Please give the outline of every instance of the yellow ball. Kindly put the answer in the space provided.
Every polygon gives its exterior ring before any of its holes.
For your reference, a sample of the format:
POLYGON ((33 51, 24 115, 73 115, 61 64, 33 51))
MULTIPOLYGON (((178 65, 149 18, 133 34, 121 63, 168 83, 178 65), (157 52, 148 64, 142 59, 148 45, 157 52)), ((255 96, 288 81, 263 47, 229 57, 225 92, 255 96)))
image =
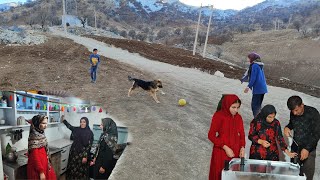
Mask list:
POLYGON ((182 106, 186 105, 186 103, 187 103, 185 99, 180 99, 178 102, 179 105, 182 106))

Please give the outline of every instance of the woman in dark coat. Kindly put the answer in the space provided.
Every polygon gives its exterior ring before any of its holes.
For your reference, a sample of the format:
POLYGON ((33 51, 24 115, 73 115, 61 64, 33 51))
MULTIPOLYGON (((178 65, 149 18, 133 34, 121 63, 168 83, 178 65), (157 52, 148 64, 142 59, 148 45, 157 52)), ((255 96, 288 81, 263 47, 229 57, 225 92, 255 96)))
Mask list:
POLYGON ((93 139, 93 134, 89 126, 89 121, 87 117, 82 117, 80 120, 80 127, 75 127, 69 124, 64 118, 62 115, 61 119, 66 126, 72 131, 72 138, 73 142, 70 150, 66 175, 66 179, 70 180, 73 179, 78 180, 91 179, 89 178, 89 174, 90 150, 92 145, 93 139))
POLYGON ((95 153, 93 161, 94 165, 94 179, 108 179, 117 161, 114 157, 115 157, 117 148, 119 146, 117 145, 118 135, 117 126, 115 122, 110 118, 103 118, 100 127, 103 131, 103 132, 100 137, 99 142, 96 153, 95 153))
POLYGON ((254 118, 250 124, 250 128, 248 137, 252 142, 250 149, 250 154, 249 158, 251 159, 268 160, 279 161, 279 153, 277 143, 278 142, 281 149, 283 151, 292 159, 297 153, 292 153, 287 149, 287 145, 283 137, 279 120, 275 119, 276 113, 276 108, 272 105, 267 105, 262 108, 260 113, 254 118))

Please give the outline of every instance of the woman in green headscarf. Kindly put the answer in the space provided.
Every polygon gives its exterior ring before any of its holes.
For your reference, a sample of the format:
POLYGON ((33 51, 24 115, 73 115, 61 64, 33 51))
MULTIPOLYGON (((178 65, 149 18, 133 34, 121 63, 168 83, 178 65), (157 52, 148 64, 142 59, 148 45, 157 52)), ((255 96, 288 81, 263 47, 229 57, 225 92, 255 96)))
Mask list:
POLYGON ((100 127, 103 131, 103 132, 100 137, 99 142, 99 144, 96 153, 95 153, 93 162, 94 164, 94 179, 108 179, 115 165, 117 160, 113 157, 116 153, 117 145, 118 134, 117 127, 116 123, 110 118, 103 118, 100 127))

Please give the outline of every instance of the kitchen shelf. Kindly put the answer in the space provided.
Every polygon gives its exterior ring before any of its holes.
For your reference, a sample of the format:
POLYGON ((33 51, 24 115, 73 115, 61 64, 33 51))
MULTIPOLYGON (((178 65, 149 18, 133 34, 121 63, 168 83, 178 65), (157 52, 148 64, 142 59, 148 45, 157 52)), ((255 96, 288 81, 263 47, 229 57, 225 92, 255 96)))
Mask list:
POLYGON ((0 109, 12 109, 12 107, 0 107, 0 109))
POLYGON ((38 110, 24 109, 17 109, 17 111, 24 112, 47 112, 47 110, 38 110))
POLYGON ((0 127, 0 129, 19 128, 28 127, 31 125, 25 125, 23 122, 23 125, 19 125, 18 118, 21 116, 27 119, 31 119, 34 115, 42 114, 48 116, 48 124, 60 124, 55 120, 59 120, 61 114, 60 107, 62 105, 58 104, 61 102, 60 98, 48 95, 44 95, 34 94, 28 92, 20 91, 10 92, 12 91, 1 91, 3 95, 7 99, 11 100, 7 102, 8 107, 0 107, 1 113, 3 114, 1 118, 6 119, 6 124, 0 127), (49 107, 54 107, 58 109, 49 109, 49 107))

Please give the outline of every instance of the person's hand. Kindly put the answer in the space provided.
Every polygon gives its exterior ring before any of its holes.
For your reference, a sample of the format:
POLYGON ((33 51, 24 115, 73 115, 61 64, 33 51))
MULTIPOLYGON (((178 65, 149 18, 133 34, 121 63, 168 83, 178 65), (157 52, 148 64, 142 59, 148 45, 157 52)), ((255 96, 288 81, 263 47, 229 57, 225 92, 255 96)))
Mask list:
POLYGON ((100 173, 102 174, 105 173, 105 169, 102 167, 100 167, 99 172, 100 173))
POLYGON ((244 91, 244 93, 248 93, 250 88, 248 87, 246 87, 244 91))
POLYGON ((62 115, 60 119, 61 123, 65 120, 64 115, 62 115))
POLYGON ((258 142, 260 144, 264 147, 266 148, 270 147, 270 143, 269 142, 265 140, 259 139, 258 142))
POLYGON ((240 158, 245 156, 245 148, 243 146, 240 150, 239 156, 240 158))
POLYGON ((83 164, 87 163, 87 158, 83 158, 82 161, 83 164))
POLYGON ((298 154, 294 152, 290 152, 287 148, 285 151, 285 153, 291 158, 293 158, 298 155, 298 154))
POLYGON ((286 137, 290 137, 291 135, 290 131, 291 133, 291 130, 287 127, 285 127, 284 130, 284 134, 286 137))
POLYGON ((45 180, 46 178, 44 173, 42 171, 39 176, 40 178, 40 180, 45 180))
POLYGON ((223 149, 224 149, 226 153, 229 158, 233 158, 235 156, 233 150, 227 146, 225 145, 224 144, 223 149))
POLYGON ((300 160, 302 161, 308 158, 309 154, 309 151, 305 149, 302 149, 301 154, 300 160))

